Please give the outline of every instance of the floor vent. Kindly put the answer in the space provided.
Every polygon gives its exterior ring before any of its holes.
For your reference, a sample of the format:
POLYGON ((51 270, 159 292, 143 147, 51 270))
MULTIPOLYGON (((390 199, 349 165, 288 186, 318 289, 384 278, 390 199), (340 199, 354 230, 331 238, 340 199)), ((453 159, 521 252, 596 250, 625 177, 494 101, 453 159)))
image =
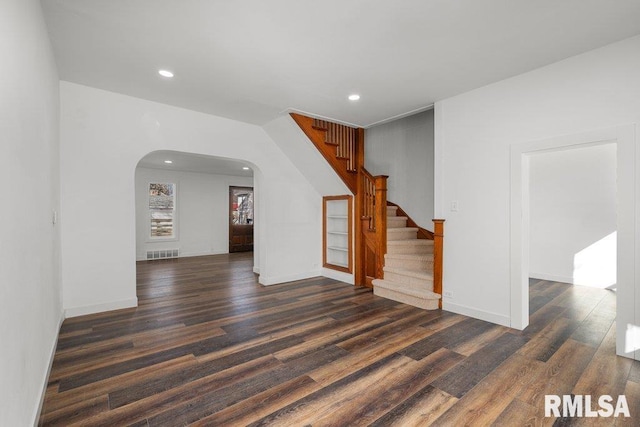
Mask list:
POLYGON ((179 249, 166 249, 162 250, 147 251, 146 260, 166 259, 173 258, 178 258, 179 254, 179 249))

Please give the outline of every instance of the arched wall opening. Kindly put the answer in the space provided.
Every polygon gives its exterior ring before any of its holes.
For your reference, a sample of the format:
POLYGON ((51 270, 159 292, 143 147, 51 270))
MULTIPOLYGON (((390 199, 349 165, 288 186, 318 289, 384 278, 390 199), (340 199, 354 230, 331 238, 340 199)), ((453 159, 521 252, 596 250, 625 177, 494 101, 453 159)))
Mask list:
POLYGON ((253 168, 255 191, 261 195, 256 202, 256 220, 259 226, 254 235, 259 249, 253 253, 259 258, 255 265, 261 285, 269 285, 317 276, 321 274, 322 199, 318 192, 262 127, 61 81, 61 183, 61 213, 63 306, 68 317, 136 306, 136 241, 135 172, 140 160, 150 153, 161 150, 241 160, 253 168))
MULTIPOLYGON (((158 150, 148 154, 141 159, 136 168, 135 178, 136 232, 136 261, 208 255, 229 253, 229 187, 255 188, 253 169, 257 167, 243 160, 165 150, 158 150), (172 193, 168 196, 149 194, 156 191, 155 187, 167 189, 172 193)), ((254 231, 260 229, 259 215, 252 215, 252 223, 254 231)), ((259 264, 259 246, 254 244, 254 264, 257 268, 259 264)), ((254 205, 260 194, 254 190, 254 205)))

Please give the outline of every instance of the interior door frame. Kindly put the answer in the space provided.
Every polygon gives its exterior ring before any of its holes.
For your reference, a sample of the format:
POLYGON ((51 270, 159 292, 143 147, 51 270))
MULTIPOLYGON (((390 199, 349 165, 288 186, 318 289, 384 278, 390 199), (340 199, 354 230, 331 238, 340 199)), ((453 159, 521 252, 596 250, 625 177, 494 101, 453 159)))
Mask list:
POLYGON ((640 270, 640 260, 637 260, 635 254, 640 252, 640 240, 635 237, 637 227, 640 227, 640 220, 635 218, 640 200, 637 193, 640 188, 640 174, 635 173, 640 161, 640 151, 635 148, 636 130, 633 124, 513 145, 511 147, 511 182, 510 285, 511 327, 522 330, 529 324, 529 294, 528 284, 529 260, 529 156, 536 152, 562 150, 606 143, 617 143, 617 255, 617 286, 616 353, 621 356, 640 359, 640 329, 639 325, 640 292, 636 292, 636 270, 640 270))
MULTIPOLYGON (((243 186, 236 186, 230 185, 229 188, 228 220, 229 230, 228 249, 229 253, 232 253, 231 246, 232 248, 233 228, 234 227, 233 220, 233 190, 247 190, 252 192, 254 196, 254 204, 255 202, 255 192, 253 187, 243 186)), ((254 223, 252 222, 251 226, 252 230, 252 234, 254 233, 254 223)), ((252 235, 252 247, 254 246, 255 240, 252 235)), ((254 208, 254 218, 255 216, 255 206, 254 208)))

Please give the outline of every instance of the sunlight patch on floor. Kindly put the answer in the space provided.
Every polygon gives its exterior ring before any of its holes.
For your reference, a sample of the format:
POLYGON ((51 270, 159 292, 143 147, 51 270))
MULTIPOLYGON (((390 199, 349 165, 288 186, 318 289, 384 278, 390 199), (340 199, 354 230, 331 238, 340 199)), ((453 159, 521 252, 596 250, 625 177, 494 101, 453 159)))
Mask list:
POLYGON ((578 285, 600 288, 606 288, 616 284, 617 279, 616 274, 616 259, 617 231, 610 234, 575 254, 574 259, 573 284, 578 285))

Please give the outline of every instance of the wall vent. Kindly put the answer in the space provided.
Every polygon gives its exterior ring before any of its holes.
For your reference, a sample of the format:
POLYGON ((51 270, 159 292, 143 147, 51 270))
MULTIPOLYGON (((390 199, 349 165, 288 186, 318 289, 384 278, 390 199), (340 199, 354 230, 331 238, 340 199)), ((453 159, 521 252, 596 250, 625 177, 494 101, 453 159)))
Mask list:
POLYGON ((179 249, 162 249, 164 250, 159 250, 147 251, 146 256, 146 260, 166 259, 173 258, 179 258, 179 249))

